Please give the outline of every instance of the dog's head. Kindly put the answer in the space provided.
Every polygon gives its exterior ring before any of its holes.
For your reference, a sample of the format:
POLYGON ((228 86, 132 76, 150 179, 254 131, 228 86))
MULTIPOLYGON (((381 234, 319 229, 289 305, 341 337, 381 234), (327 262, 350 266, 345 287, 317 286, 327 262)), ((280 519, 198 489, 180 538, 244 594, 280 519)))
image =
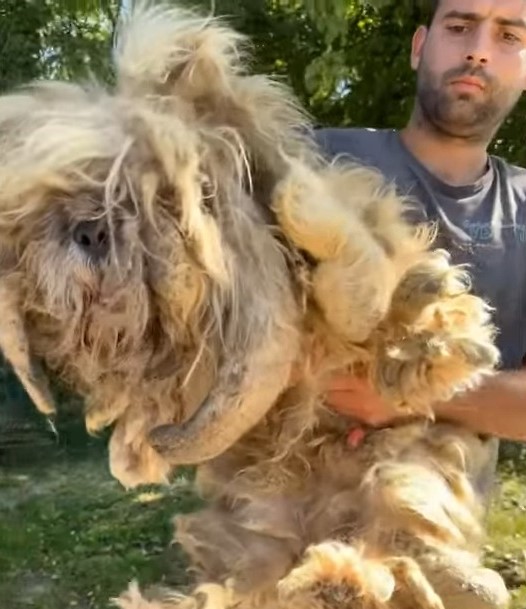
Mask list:
MULTIPOLYGON (((54 82, 35 84, 0 98, 0 345, 39 409, 46 414, 55 412, 41 361, 87 397, 87 428, 94 430, 128 417, 128 427, 120 432, 128 438, 132 421, 150 417, 151 426, 188 419, 177 442, 196 449, 181 462, 196 462, 223 449, 243 431, 230 425, 226 436, 219 422, 229 409, 238 407, 243 385, 258 387, 256 376, 270 373, 265 363, 290 364, 295 342, 283 343, 285 328, 293 327, 293 307, 283 249, 267 227, 273 221, 268 205, 269 194, 284 168, 288 153, 309 152, 305 139, 307 122, 285 89, 267 78, 244 75, 244 39, 219 23, 166 7, 140 7, 122 28, 117 48, 115 89, 54 82), (263 357, 263 347, 280 339, 279 350, 263 357), (202 436, 212 420, 217 433, 202 436)), ((173 435, 157 437, 159 448, 173 447, 173 435)))

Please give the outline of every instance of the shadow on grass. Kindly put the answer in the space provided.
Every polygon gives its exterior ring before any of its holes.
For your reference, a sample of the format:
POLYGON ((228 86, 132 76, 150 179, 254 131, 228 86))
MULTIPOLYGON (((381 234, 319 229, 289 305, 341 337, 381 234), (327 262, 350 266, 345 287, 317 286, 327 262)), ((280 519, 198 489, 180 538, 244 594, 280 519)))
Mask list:
POLYGON ((107 464, 106 438, 90 438, 80 422, 73 420, 64 420, 59 428, 59 442, 38 447, 24 446, 4 452, 0 460, 0 603, 1 609, 64 609, 74 607, 78 609, 102 609, 110 606, 109 599, 123 591, 132 579, 137 578, 141 585, 160 583, 182 587, 188 581, 185 558, 178 547, 169 545, 173 536, 172 519, 175 514, 194 510, 200 505, 191 488, 192 470, 183 470, 169 487, 145 487, 127 492, 110 476, 107 464))

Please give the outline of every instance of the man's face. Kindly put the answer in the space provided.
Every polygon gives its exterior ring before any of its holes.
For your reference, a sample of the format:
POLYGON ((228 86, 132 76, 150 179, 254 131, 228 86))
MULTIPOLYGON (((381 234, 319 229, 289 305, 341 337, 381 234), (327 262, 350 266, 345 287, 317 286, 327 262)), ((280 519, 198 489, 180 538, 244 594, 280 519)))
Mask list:
POLYGON ((455 137, 485 140, 489 139, 514 107, 526 85, 526 0, 441 0, 432 24, 428 30, 421 28, 415 33, 412 51, 412 67, 417 70, 417 102, 426 121, 442 132, 455 137))

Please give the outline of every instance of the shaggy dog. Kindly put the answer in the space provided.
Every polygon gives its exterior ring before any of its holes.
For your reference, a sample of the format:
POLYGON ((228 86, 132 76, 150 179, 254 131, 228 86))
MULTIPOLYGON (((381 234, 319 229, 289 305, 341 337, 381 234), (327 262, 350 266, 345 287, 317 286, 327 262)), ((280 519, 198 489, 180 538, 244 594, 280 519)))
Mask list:
POLYGON ((500 577, 480 565, 481 503, 472 481, 482 466, 484 440, 451 425, 430 425, 433 403, 477 384, 498 362, 490 309, 470 292, 466 270, 452 266, 445 252, 432 250, 433 230, 410 224, 404 215, 409 205, 371 169, 343 162, 327 163, 316 148, 308 120, 288 90, 267 77, 248 74, 245 40, 223 24, 169 7, 138 7, 119 35, 115 88, 51 82, 35 84, 0 98, 0 346, 39 409, 50 416, 54 411, 45 369, 51 370, 86 398, 86 426, 92 432, 111 425, 110 470, 124 486, 166 482, 178 464, 197 465, 196 488, 209 503, 204 511, 176 518, 177 537, 197 569, 197 588, 186 596, 167 590, 145 599, 134 584, 116 602, 121 608, 309 608, 476 609, 506 606, 507 593, 500 577), (323 392, 328 375, 345 367, 368 379, 384 399, 408 416, 401 425, 369 433, 357 448, 347 441, 352 421, 324 407, 323 392))

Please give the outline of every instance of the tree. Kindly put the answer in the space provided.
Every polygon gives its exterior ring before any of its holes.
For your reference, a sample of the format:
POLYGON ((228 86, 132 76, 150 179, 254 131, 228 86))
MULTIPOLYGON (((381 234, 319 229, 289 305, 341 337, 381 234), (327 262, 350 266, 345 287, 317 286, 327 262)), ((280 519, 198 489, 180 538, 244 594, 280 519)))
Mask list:
POLYGON ((60 0, 0 0, 0 49, 2 60, 0 64, 0 92, 34 79, 43 78, 61 78, 68 79, 85 78, 92 74, 108 78, 111 74, 111 37, 116 18, 117 0, 89 3, 72 0, 68 6, 60 0))
POLYGON ((22 80, 34 78, 40 75, 39 60, 41 49, 41 36, 40 31, 51 17, 49 7, 43 3, 33 3, 26 0, 0 0, 0 55, 2 59, 0 63, 0 91, 12 88, 22 80))
MULTIPOLYGON (((244 0, 178 0, 184 4, 223 16, 233 25, 250 37, 254 48, 254 70, 272 73, 290 85, 318 124, 344 126, 401 127, 408 118, 414 99, 415 76, 409 66, 410 40, 416 25, 427 22, 431 0, 244 0)), ((0 72, 0 90, 35 77, 85 78, 92 73, 109 81, 112 77, 111 53, 112 39, 120 8, 132 6, 133 0, 0 0, 0 45, 3 51, 0 72)), ((501 130, 491 149, 513 162, 526 164, 526 144, 519 135, 524 132, 526 100, 522 101, 501 130)))

